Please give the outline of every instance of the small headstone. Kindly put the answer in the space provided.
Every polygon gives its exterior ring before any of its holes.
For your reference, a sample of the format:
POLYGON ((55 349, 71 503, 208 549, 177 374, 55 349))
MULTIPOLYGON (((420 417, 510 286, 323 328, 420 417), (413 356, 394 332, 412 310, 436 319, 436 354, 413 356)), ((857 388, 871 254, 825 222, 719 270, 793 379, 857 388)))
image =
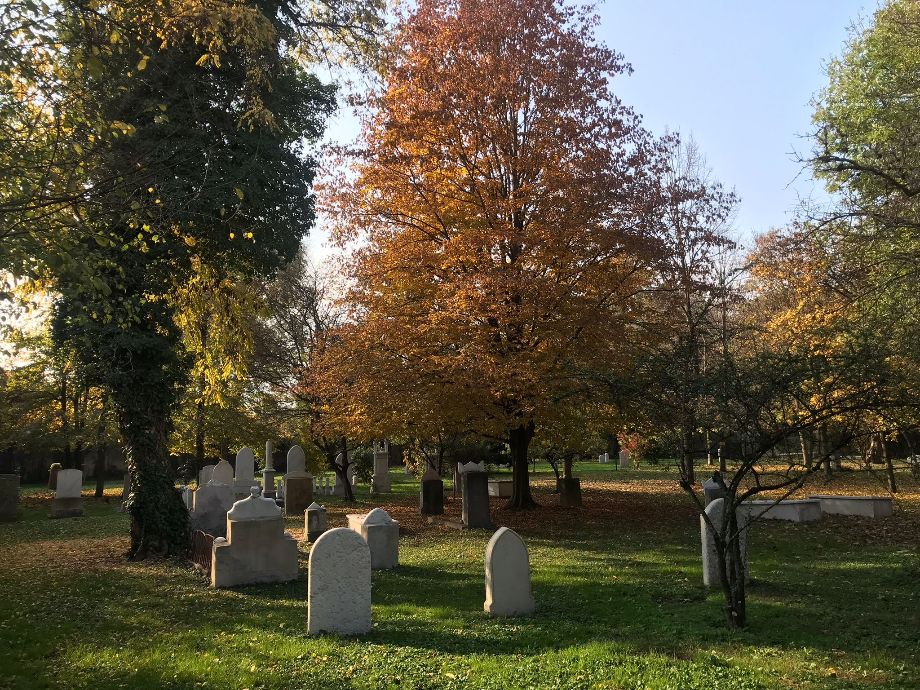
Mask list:
POLYGON ((18 474, 0 474, 0 520, 16 520, 18 516, 18 504, 19 498, 20 478, 18 474))
POLYGON ((351 635, 367 633, 371 630, 371 554, 367 543, 357 532, 344 528, 337 528, 325 532, 316 542, 310 551, 308 581, 308 634, 332 633, 342 635, 351 635))
POLYGON ((619 470, 629 470, 630 455, 629 451, 625 450, 621 450, 619 454, 619 470))
POLYGON ((425 515, 440 515, 444 513, 444 483, 437 471, 430 467, 422 477, 420 492, 420 514, 425 515))
POLYGON ((704 492, 704 501, 707 506, 716 499, 725 497, 725 490, 717 480, 717 477, 721 477, 718 471, 714 473, 712 478, 706 480, 701 484, 704 492))
POLYGON ((214 536, 226 536, 227 520, 227 513, 233 505, 234 499, 233 488, 227 485, 209 484, 194 491, 190 516, 192 530, 198 530, 214 536))
POLYGON ((387 512, 381 508, 375 508, 365 516, 361 516, 358 521, 349 520, 350 525, 356 522, 354 531, 358 532, 365 540, 370 548, 372 569, 390 569, 398 566, 399 533, 399 523, 393 520, 387 512))
POLYGON ((218 486, 232 486, 233 482, 233 468, 227 460, 221 459, 214 467, 211 474, 211 478, 208 484, 218 486))
POLYGON ((326 511, 324 507, 314 501, 305 511, 305 526, 306 540, 311 543, 315 542, 327 529, 327 524, 326 511))
POLYGON ((273 499, 260 497, 258 487, 252 487, 250 497, 236 502, 227 513, 226 539, 214 539, 211 563, 211 586, 218 587, 290 581, 298 578, 298 552, 296 540, 284 530, 283 518, 280 510, 273 499))
POLYGON ((494 533, 487 546, 485 556, 485 579, 486 597, 483 609, 492 616, 518 616, 532 614, 536 608, 531 588, 531 575, 527 548, 520 536, 506 527, 501 527, 494 533))
POLYGON ((255 457, 251 448, 244 447, 236 453, 234 482, 233 483, 235 496, 238 498, 244 498, 250 494, 250 490, 252 486, 257 486, 258 482, 254 479, 255 473, 255 457))
POLYGON ((560 478, 557 482, 557 487, 560 497, 560 505, 566 507, 578 507, 582 505, 581 487, 579 478, 569 478, 571 479, 560 478))
MULTIPOLYGON (((700 516, 703 573, 703 582, 706 587, 721 587, 721 573, 719 568, 715 536, 707 524, 704 517, 700 516)), ((747 551, 747 512, 743 510, 737 510, 737 517, 738 527, 740 531, 739 538, 745 573, 745 580, 749 580, 749 569, 747 551)), ((725 498, 715 498, 705 509, 706 514, 717 529, 721 529, 725 502, 725 498)))
POLYGON ((83 507, 81 494, 83 475, 82 471, 77 469, 63 469, 58 472, 57 479, 57 487, 54 498, 52 499, 51 518, 75 517, 83 515, 83 507))
POLYGON ((490 517, 488 487, 488 476, 485 472, 473 471, 466 471, 461 474, 462 496, 462 522, 468 528, 494 528, 490 517))
POLYGON ((211 480, 215 465, 211 464, 202 467, 199 472, 198 483, 198 487, 206 486, 211 480))
POLYGON ((313 476, 306 471, 306 461, 304 452, 300 446, 296 445, 289 450, 287 457, 287 465, 288 471, 284 479, 284 498, 285 514, 289 516, 302 514, 313 501, 313 476))
POLYGON ((391 482, 389 474, 389 449, 388 442, 379 443, 375 442, 373 446, 373 475, 371 485, 371 493, 388 493, 391 489, 391 482))

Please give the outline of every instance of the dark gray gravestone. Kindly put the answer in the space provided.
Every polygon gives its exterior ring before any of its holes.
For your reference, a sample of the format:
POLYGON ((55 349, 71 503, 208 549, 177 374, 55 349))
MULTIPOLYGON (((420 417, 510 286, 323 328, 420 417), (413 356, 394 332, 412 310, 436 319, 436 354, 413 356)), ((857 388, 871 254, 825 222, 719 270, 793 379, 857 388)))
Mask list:
POLYGON ((485 528, 490 529, 494 527, 490 517, 488 486, 488 475, 484 472, 465 472, 461 475, 462 491, 462 517, 464 525, 468 528, 485 528))
POLYGON ((440 515, 444 513, 444 484, 438 473, 433 469, 429 468, 422 477, 420 495, 420 514, 425 515, 440 515))
POLYGON ((580 482, 579 478, 566 479, 562 478, 557 481, 557 486, 560 497, 560 505, 566 507, 578 507, 582 505, 582 500, 580 482))
POLYGON ((704 493, 705 505, 709 505, 714 500, 725 497, 725 490, 717 479, 720 475, 719 472, 715 472, 712 478, 704 481, 702 485, 704 493))
POLYGON ((0 474, 0 520, 16 520, 18 516, 18 504, 19 498, 20 478, 18 474, 0 474))

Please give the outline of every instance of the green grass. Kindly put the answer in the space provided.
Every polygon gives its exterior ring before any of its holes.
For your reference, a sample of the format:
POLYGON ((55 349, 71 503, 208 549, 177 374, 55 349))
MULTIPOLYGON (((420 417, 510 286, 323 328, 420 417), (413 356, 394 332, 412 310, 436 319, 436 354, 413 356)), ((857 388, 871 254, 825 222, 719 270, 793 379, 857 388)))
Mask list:
MULTIPOLYGON (((374 630, 356 639, 306 636, 306 546, 301 579, 293 583, 215 591, 191 568, 180 564, 130 564, 120 557, 126 546, 127 517, 116 512, 120 482, 107 503, 87 498, 85 518, 48 520, 48 492, 26 488, 22 520, 0 527, 0 688, 502 688, 717 689, 804 688, 919 688, 920 682, 920 560, 917 549, 920 494, 905 475, 905 493, 893 518, 871 522, 833 517, 809 526, 766 521, 749 539, 753 581, 749 598, 750 627, 736 634, 723 626, 719 597, 701 587, 698 520, 667 472, 653 469, 619 476, 605 466, 584 466, 586 508, 574 512, 551 507, 537 514, 493 513, 497 523, 512 525, 527 540, 538 613, 530 618, 494 620, 484 615, 483 554, 489 533, 451 531, 414 519, 415 488, 401 471, 393 471, 394 491, 388 506, 405 527, 398 570, 373 573, 374 630)), ((344 525, 345 506, 325 496, 333 525, 344 525)), ((551 506, 548 477, 541 474, 539 501, 551 506)), ((375 505, 365 491, 360 491, 358 511, 375 505)), ((290 519, 291 530, 302 530, 302 521, 290 519)))

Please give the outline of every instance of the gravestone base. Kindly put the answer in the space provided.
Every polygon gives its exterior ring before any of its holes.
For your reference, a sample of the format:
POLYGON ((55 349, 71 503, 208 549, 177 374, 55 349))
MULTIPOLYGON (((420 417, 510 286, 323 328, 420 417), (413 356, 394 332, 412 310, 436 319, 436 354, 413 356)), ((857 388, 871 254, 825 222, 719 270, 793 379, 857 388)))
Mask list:
POLYGON ((56 518, 79 517, 83 515, 83 501, 82 497, 71 497, 69 498, 53 498, 51 506, 51 518, 56 518))
POLYGON ((582 499, 580 481, 580 478, 558 479, 557 486, 560 498, 560 505, 564 507, 578 507, 582 506, 582 499))
POLYGON ((211 585, 216 588, 290 581, 298 578, 298 553, 296 539, 284 531, 281 517, 276 520, 260 520, 248 522, 229 521, 228 536, 230 541, 219 538, 214 540, 211 564, 211 585))
POLYGON ((299 515, 303 514, 313 501, 313 477, 294 477, 288 476, 285 480, 284 507, 285 515, 290 516, 299 515))

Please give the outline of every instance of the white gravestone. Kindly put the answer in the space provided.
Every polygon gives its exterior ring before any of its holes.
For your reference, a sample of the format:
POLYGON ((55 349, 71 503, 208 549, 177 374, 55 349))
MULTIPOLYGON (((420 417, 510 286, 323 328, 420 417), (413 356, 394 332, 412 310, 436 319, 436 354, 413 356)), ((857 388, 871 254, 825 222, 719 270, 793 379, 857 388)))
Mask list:
POLYGON ((81 494, 83 478, 83 471, 76 469, 62 469, 57 474, 57 480, 56 489, 51 508, 51 518, 76 517, 83 515, 83 507, 81 494))
POLYGON ((810 496, 810 500, 818 500, 823 513, 874 518, 893 516, 892 497, 884 496, 849 496, 817 495, 810 496))
POLYGON ((215 465, 211 475, 211 479, 207 484, 217 486, 232 486, 233 482, 233 468, 228 461, 222 459, 215 465))
POLYGON ((486 471, 484 462, 470 462, 468 463, 460 463, 458 467, 458 473, 462 475, 468 472, 484 472, 486 471))
MULTIPOLYGON (((330 494, 342 497, 346 496, 344 485, 341 480, 338 473, 335 473, 334 480, 334 484, 330 494)), ((349 463, 346 473, 346 477, 349 483, 352 483, 354 478, 354 463, 349 463)), ((336 463, 341 466, 340 458, 342 457, 340 453, 336 459, 336 463)))
MULTIPOLYGON (((718 562, 717 547, 714 534, 707 524, 703 516, 700 516, 703 575, 703 584, 708 587, 721 587, 721 575, 718 562)), ((740 509, 736 511, 739 532, 738 536, 745 575, 745 582, 749 581, 749 568, 747 552, 747 514, 745 510, 740 509)), ((708 504, 705 511, 710 520, 717 529, 721 529, 725 502, 725 498, 717 498, 708 504)))
POLYGON ((630 455, 629 451, 625 450, 621 450, 619 454, 619 470, 625 470, 629 469, 630 455))
POLYGON ((312 546, 309 559, 308 586, 308 634, 314 635, 326 632, 342 635, 353 635, 366 633, 371 630, 371 555, 367 542, 352 529, 336 528, 323 533, 312 546))
POLYGON ((485 556, 485 581, 486 597, 483 609, 492 616, 513 616, 528 615, 534 612, 535 604, 531 588, 531 575, 527 548, 520 536, 506 527, 501 527, 494 533, 487 546, 485 556))
POLYGON ((301 446, 295 445, 289 449, 287 456, 287 464, 286 477, 299 477, 306 476, 306 461, 305 454, 301 446))
POLYGON ((398 566, 399 537, 399 523, 393 520, 387 512, 381 508, 375 508, 366 515, 359 515, 351 514, 347 516, 349 528, 361 535, 368 544, 371 554, 371 569, 390 569, 398 566))
POLYGON ((385 493, 391 491, 391 482, 389 474, 389 452, 388 441, 380 443, 375 442, 373 446, 373 475, 371 485, 371 489, 372 493, 385 493))
POLYGON ((298 578, 298 552, 296 540, 285 529, 281 510, 273 499, 261 498, 258 487, 252 487, 250 496, 235 503, 227 513, 226 539, 216 538, 212 548, 211 575, 211 586, 218 587, 290 581, 298 578))
POLYGON ((236 463, 234 480, 233 485, 235 495, 239 498, 244 498, 250 494, 250 490, 252 486, 257 486, 258 484, 254 477, 255 473, 255 457, 251 448, 244 447, 237 452, 235 464, 236 463))
POLYGON ((199 487, 207 485, 210 482, 215 465, 211 464, 209 465, 204 465, 201 469, 199 473, 198 482, 199 487))
POLYGON ((226 536, 226 516, 234 502, 233 488, 227 485, 209 484, 196 490, 192 498, 192 509, 190 515, 191 526, 193 530, 199 530, 215 536, 226 536))

